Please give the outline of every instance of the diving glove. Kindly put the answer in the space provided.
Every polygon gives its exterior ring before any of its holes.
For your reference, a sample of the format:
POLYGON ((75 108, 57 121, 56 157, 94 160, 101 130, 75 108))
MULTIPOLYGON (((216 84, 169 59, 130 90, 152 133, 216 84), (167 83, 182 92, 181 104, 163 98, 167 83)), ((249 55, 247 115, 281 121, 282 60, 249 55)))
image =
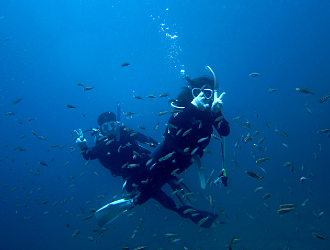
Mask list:
POLYGON ((220 184, 221 182, 224 186, 228 186, 228 181, 229 179, 226 174, 226 170, 224 169, 222 169, 222 171, 220 175, 213 183, 217 186, 221 185, 220 184))
POLYGON ((198 96, 195 97, 191 103, 197 108, 202 111, 205 111, 209 106, 209 104, 205 102, 208 101, 205 97, 203 91, 201 91, 198 96))
POLYGON ((74 131, 76 134, 78 138, 76 139, 76 143, 78 147, 82 150, 86 148, 87 146, 87 141, 84 137, 83 133, 81 129, 79 129, 77 130, 79 131, 75 130, 74 131))
POLYGON ((224 92, 217 98, 215 98, 212 104, 211 111, 212 109, 212 112, 216 113, 220 112, 223 106, 222 98, 225 94, 225 92, 224 92))

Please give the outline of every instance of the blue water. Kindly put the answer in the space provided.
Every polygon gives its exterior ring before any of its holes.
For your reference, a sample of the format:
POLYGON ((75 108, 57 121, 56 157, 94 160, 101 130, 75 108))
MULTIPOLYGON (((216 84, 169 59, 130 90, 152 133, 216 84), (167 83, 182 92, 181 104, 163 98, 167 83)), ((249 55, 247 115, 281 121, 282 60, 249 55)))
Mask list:
MULTIPOLYGON (((226 249, 233 236, 241 240, 232 249, 330 249, 329 241, 314 238, 313 231, 329 238, 329 185, 330 139, 328 134, 318 134, 317 130, 330 128, 329 112, 330 100, 321 104, 317 101, 330 90, 330 25, 330 1, 186 1, 87 1, 79 0, 35 1, 3 0, 0 4, 0 99, 0 147, 0 205, 0 249, 120 249, 126 245, 132 248, 146 245, 150 249, 226 249), (96 127, 96 119, 101 112, 115 111, 117 100, 121 103, 122 111, 137 113, 121 119, 128 127, 136 129, 138 125, 146 127, 145 133, 160 142, 169 115, 157 116, 158 111, 171 110, 167 103, 170 98, 176 98, 185 82, 182 78, 183 73, 193 78, 209 74, 205 65, 211 66, 217 76, 221 89, 225 92, 223 112, 231 127, 231 133, 226 140, 226 166, 230 181, 228 188, 207 187, 204 191, 200 188, 196 166, 192 166, 182 177, 191 190, 206 197, 212 196, 216 205, 220 205, 228 214, 228 219, 220 215, 218 227, 203 230, 188 220, 162 208, 158 210, 153 199, 133 210, 130 219, 126 214, 109 225, 103 236, 91 230, 97 227, 95 219, 81 220, 89 214, 89 210, 107 204, 115 196, 120 197, 122 180, 114 177, 95 160, 86 165, 70 133, 75 129, 96 127), (261 133, 246 145, 240 140, 250 132, 236 123, 245 123, 247 118, 254 133, 257 129, 261 133), (281 216, 276 212, 283 203, 296 204, 295 211, 281 216), (267 147, 267 153, 260 151, 252 145, 265 136, 263 147, 267 147), (171 244, 165 233, 177 233, 181 241, 171 244), (251 171, 265 177, 260 180, 251 178, 244 171, 251 171), (156 99, 136 100, 133 95, 144 97, 149 94, 157 95, 156 99), (315 95, 300 93, 295 88, 309 88, 315 95), (268 156, 273 158, 257 166, 256 159, 268 156), (289 135, 288 139, 275 132, 275 125, 289 135), (294 162, 295 172, 283 166, 286 161, 294 162), (93 89, 85 92, 76 82, 93 89), (259 77, 248 77, 251 72, 261 73, 259 77), (271 193, 271 199, 263 200, 265 193, 271 193), (47 139, 40 141, 31 131, 47 139), (170 93, 168 98, 157 97, 163 93, 170 93), (17 98, 24 98, 18 104, 11 104, 17 98), (308 178, 304 185, 299 180, 303 176, 308 178), (157 131, 152 130, 159 121, 161 125, 157 131), (127 68, 119 66, 125 62, 131 63, 127 68), (254 189, 260 186, 265 189, 255 193, 254 189), (66 104, 74 105, 76 109, 67 109, 66 104), (77 230, 81 231, 75 238, 71 235, 77 230), (233 147, 238 140, 242 148, 233 147), (240 120, 234 121, 234 117, 244 115, 240 120), (48 167, 39 165, 39 161, 47 163, 48 167), (62 149, 50 145, 65 145, 62 149), (234 165, 233 159, 240 164, 239 168, 234 165), (26 151, 18 151, 15 147, 21 147, 26 151), (98 199, 98 195, 105 195, 105 199, 98 199), (269 88, 278 90, 269 94, 269 88), (311 109, 312 115, 307 110, 305 104, 311 109), (265 119, 272 125, 267 128, 265 119), (4 115, 11 111, 16 115, 4 115), (284 148, 281 141, 290 147, 284 148), (306 207, 301 205, 307 199, 306 207), (318 218, 320 211, 325 213, 318 218)), ((217 173, 221 168, 221 153, 219 141, 212 141, 208 147, 213 153, 202 158, 207 178, 214 168, 217 173)), ((197 195, 196 208, 217 212, 206 199, 197 195)), ((88 145, 93 146, 92 137, 87 136, 88 145)))

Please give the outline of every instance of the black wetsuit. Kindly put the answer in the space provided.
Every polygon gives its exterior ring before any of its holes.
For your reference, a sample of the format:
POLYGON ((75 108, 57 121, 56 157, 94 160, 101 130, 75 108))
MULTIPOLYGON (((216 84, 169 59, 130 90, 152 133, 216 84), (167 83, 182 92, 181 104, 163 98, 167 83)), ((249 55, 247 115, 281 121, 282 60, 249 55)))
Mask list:
POLYGON ((194 105, 190 104, 185 108, 172 116, 169 120, 167 128, 164 134, 165 139, 155 150, 152 155, 152 161, 148 164, 147 169, 149 173, 149 181, 147 190, 144 191, 144 195, 138 198, 136 203, 141 204, 148 200, 148 195, 153 197, 153 192, 157 192, 174 175, 173 171, 179 174, 189 167, 193 162, 194 157, 198 156, 200 159, 204 153, 203 149, 209 144, 214 127, 221 136, 228 136, 230 132, 229 124, 222 115, 221 111, 215 114, 209 111, 202 111, 196 108, 194 105))
POLYGON ((150 158, 151 152, 143 147, 139 145, 137 141, 144 143, 156 143, 153 139, 147 137, 140 133, 131 135, 133 133, 120 126, 120 135, 118 139, 116 136, 102 137, 96 141, 96 147, 82 149, 82 155, 87 160, 91 160, 98 159, 102 166, 110 170, 113 176, 121 176, 123 179, 128 181, 127 191, 132 192, 132 184, 134 183, 135 179, 140 180, 146 176, 145 168, 143 167, 150 158))

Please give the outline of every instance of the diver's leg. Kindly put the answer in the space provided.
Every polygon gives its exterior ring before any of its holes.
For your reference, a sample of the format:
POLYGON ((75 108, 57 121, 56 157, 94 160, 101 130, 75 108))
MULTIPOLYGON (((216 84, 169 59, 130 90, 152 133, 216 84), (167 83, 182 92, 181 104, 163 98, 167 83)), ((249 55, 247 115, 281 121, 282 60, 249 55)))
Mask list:
POLYGON ((176 195, 182 204, 183 205, 190 205, 192 206, 195 200, 195 198, 193 194, 189 189, 182 181, 182 178, 180 181, 177 177, 173 176, 172 176, 170 180, 167 182, 171 187, 173 191, 182 190, 182 192, 177 192, 176 195))
POLYGON ((179 210, 173 199, 171 198, 161 190, 158 191, 151 197, 156 200, 164 207, 168 209, 178 213, 179 211, 179 210))
POLYGON ((179 208, 179 210, 178 214, 182 217, 184 218, 188 218, 193 222, 199 226, 206 228, 210 228, 213 224, 214 221, 218 218, 218 214, 213 213, 205 211, 199 210, 197 210, 190 206, 183 206, 179 208))

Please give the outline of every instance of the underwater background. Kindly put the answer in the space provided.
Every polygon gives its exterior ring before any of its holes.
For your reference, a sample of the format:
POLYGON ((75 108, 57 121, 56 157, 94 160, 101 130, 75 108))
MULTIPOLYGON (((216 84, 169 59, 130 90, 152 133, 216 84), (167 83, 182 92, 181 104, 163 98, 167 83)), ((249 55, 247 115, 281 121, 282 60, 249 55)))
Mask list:
MULTIPOLYGON (((2 0, 0 4, 0 125, 0 249, 121 249, 125 247, 132 249, 145 246, 149 249, 227 249, 232 237, 239 239, 232 249, 298 249, 303 250, 330 249, 329 183, 330 165, 330 133, 316 133, 323 129, 330 129, 330 102, 326 94, 330 92, 330 1, 223 0, 213 1, 181 0, 151 1, 23 0, 2 0), (196 165, 192 165, 187 172, 180 175, 196 197, 195 207, 220 214, 215 227, 204 229, 162 207, 153 200, 135 208, 109 224, 100 233, 95 218, 84 220, 95 209, 121 197, 122 178, 113 176, 95 160, 87 163, 81 156, 71 134, 76 128, 86 130, 97 126, 96 119, 101 112, 116 110, 116 103, 120 102, 122 112, 134 112, 132 116, 122 116, 120 120, 130 128, 146 127, 141 132, 160 142, 170 115, 157 116, 160 111, 172 110, 167 101, 176 97, 186 83, 183 76, 194 78, 211 74, 204 67, 208 65, 215 71, 221 92, 225 91, 223 113, 231 127, 231 133, 225 140, 226 169, 230 180, 228 187, 207 186, 204 190, 200 187, 196 165), (295 204, 294 211, 285 214, 276 213, 281 204, 295 204), (227 213, 228 219, 209 203, 209 196, 227 213), (243 143, 241 138, 260 130, 250 143, 243 143), (245 171, 255 172, 264 179, 253 179, 245 171), (177 234, 179 241, 172 243, 167 233, 177 234), (260 151, 255 145, 261 137, 265 138, 260 151), (295 88, 306 88, 315 94, 298 92, 295 88), (268 161, 256 165, 256 159, 270 157, 268 161), (251 126, 251 132, 243 127, 248 122, 251 126), (163 93, 170 93, 167 98, 158 97, 163 93), (135 99, 133 95, 140 95, 144 100, 135 99), (154 132, 154 127, 159 121, 160 127, 154 132), (157 95, 154 99, 146 98, 147 95, 157 95), (288 137, 282 135, 278 130, 287 132, 288 137), (290 167, 283 166, 288 162, 292 163, 290 167), (260 73, 255 78, 250 73, 260 73), (131 65, 120 67, 125 62, 131 65), (88 91, 83 87, 94 87, 88 91), (255 192, 256 187, 264 188, 255 192), (270 198, 264 197, 269 192, 270 198)), ((220 142, 213 139, 208 147, 213 154, 205 154, 202 159, 207 179, 214 169, 213 180, 223 165, 220 142)), ((93 139, 87 132, 88 147, 93 145, 93 139)))

